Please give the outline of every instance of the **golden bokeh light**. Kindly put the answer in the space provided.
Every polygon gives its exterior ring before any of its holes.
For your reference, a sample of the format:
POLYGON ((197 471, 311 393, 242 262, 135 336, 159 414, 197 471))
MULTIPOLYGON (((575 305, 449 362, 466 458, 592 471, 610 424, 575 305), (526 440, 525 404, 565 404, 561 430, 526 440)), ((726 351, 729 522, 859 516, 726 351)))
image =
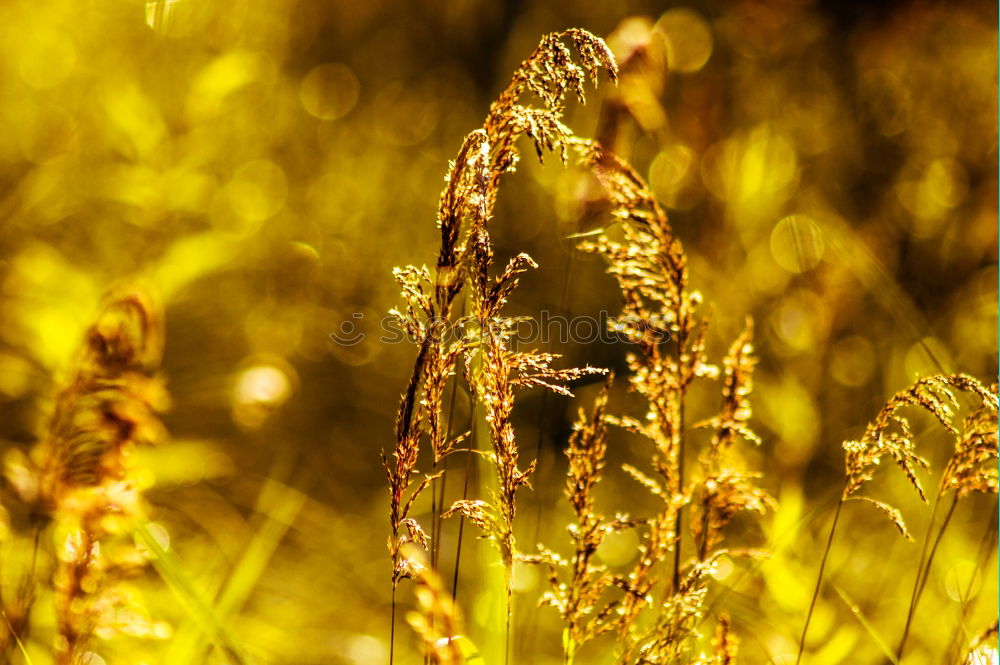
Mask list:
POLYGON ((857 335, 852 335, 839 340, 831 347, 830 370, 831 374, 836 381, 846 386, 856 388, 864 385, 872 378, 876 365, 875 349, 871 342, 864 337, 857 335))
POLYGON ((671 70, 683 73, 692 73, 701 69, 709 59, 713 50, 713 39, 711 30, 704 18, 695 11, 685 8, 672 8, 660 16, 653 30, 661 34, 666 43, 668 65, 671 70))
POLYGON ((784 218, 775 225, 771 233, 770 242, 771 252, 775 260, 782 268, 794 273, 801 273, 816 267, 823 258, 825 243, 820 227, 815 221, 806 215, 796 214, 784 218))
POLYGON ((272 413, 288 400, 295 388, 297 379, 292 368, 279 360, 273 358, 270 362, 254 364, 239 373, 235 380, 232 391, 232 412, 234 420, 242 427, 249 429, 259 428, 272 413))
POLYGON ((325 120, 332 120, 342 117, 352 110, 358 101, 360 86, 357 78, 349 67, 340 63, 326 63, 312 69, 303 80, 300 89, 300 98, 305 109, 314 117, 325 120))
POLYGON ((243 165, 236 170, 232 178, 226 186, 229 204, 233 211, 249 222, 260 222, 276 214, 284 205, 288 188, 287 178, 279 165, 267 160, 254 160, 243 165))
POLYGON ((698 171, 698 157, 691 148, 682 144, 675 144, 661 151, 651 163, 649 176, 650 184, 654 191, 669 208, 688 210, 698 202, 698 193, 695 187, 698 171))
POLYGON ((77 59, 76 50, 70 34, 41 25, 33 28, 25 26, 30 31, 24 40, 26 48, 18 54, 18 71, 23 81, 36 88, 50 88, 61 83, 72 73, 77 59))

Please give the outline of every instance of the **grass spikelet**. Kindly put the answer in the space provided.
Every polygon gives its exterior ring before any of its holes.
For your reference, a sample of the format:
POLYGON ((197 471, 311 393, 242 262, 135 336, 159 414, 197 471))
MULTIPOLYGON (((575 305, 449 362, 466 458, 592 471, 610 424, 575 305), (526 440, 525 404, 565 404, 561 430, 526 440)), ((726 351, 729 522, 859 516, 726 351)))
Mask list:
POLYGON ((946 430, 958 434, 952 422, 958 404, 953 390, 966 391, 978 396, 984 407, 992 401, 992 411, 996 414, 996 402, 987 389, 972 377, 958 374, 932 376, 917 380, 914 384, 893 396, 869 425, 860 441, 844 442, 846 483, 843 493, 844 500, 850 497, 871 479, 882 458, 888 455, 902 471, 923 502, 927 502, 926 494, 916 474, 918 469, 928 469, 927 461, 915 453, 915 438, 907 418, 899 414, 899 409, 905 406, 918 407, 933 415, 946 430))
POLYGON ((565 452, 570 464, 564 492, 573 509, 575 520, 568 528, 574 547, 572 559, 565 561, 550 553, 548 577, 551 588, 543 597, 542 604, 553 606, 559 613, 564 623, 563 640, 564 663, 573 663, 578 649, 594 638, 617 627, 619 601, 601 602, 605 591, 615 580, 606 567, 595 563, 596 551, 608 535, 632 526, 627 517, 618 516, 610 521, 597 511, 593 492, 604 471, 607 441, 606 409, 611 376, 597 397, 590 415, 581 409, 565 452), (561 571, 568 568, 568 576, 564 583, 561 571))
POLYGON ((665 213, 637 172, 630 166, 595 143, 577 141, 582 164, 591 169, 604 185, 612 208, 612 216, 620 222, 624 242, 612 240, 606 233, 581 245, 582 250, 602 255, 608 263, 608 272, 615 277, 626 303, 615 323, 617 330, 638 346, 639 352, 628 356, 631 387, 645 398, 649 406, 646 421, 638 428, 654 445, 653 466, 662 477, 663 492, 671 499, 664 502, 664 514, 669 517, 674 542, 661 538, 674 551, 673 587, 679 587, 681 575, 681 511, 688 500, 684 480, 684 402, 690 384, 697 377, 717 377, 718 369, 707 364, 703 347, 706 322, 696 312, 702 301, 700 294, 689 291, 687 264, 681 243, 674 237, 665 213), (674 344, 662 344, 668 337, 674 344))
POLYGON ((709 560, 694 563, 687 569, 680 585, 659 604, 655 623, 640 637, 635 653, 635 663, 654 665, 688 662, 692 648, 692 640, 699 636, 697 628, 705 613, 705 601, 708 591, 708 579, 714 569, 715 562, 714 557, 709 560))
POLYGON ((874 499, 870 497, 860 496, 856 497, 849 497, 848 500, 855 500, 862 501, 871 505, 888 517, 900 534, 907 540, 913 541, 913 538, 906 525, 900 510, 885 502, 874 499))
POLYGON ((733 466, 736 461, 729 450, 738 437, 753 444, 760 444, 760 439, 747 424, 753 412, 748 399, 753 387, 752 377, 756 361, 753 355, 752 334, 752 322, 748 319, 744 330, 733 343, 724 361, 724 373, 722 393, 722 404, 719 415, 704 424, 716 430, 712 440, 702 457, 703 478, 699 482, 701 499, 697 505, 698 513, 692 521, 693 537, 698 544, 698 555, 701 560, 722 542, 724 529, 735 514, 741 511, 750 511, 762 514, 776 505, 774 499, 753 482, 761 475, 743 472, 733 466))
POLYGON ((995 383, 989 390, 994 394, 986 400, 965 419, 962 434, 956 441, 956 448, 943 473, 940 490, 941 494, 954 489, 959 499, 974 491, 996 495, 998 491, 997 468, 998 450, 997 387, 995 383))
POLYGON ((526 134, 532 139, 539 160, 548 152, 555 152, 565 162, 567 155, 567 141, 573 134, 561 121, 567 92, 574 93, 580 102, 585 102, 584 81, 588 76, 596 86, 600 70, 604 70, 613 81, 617 81, 617 66, 610 51, 601 39, 584 30, 571 29, 563 32, 546 35, 536 49, 515 72, 510 83, 491 106, 484 128, 492 147, 490 166, 491 183, 488 189, 487 206, 492 211, 501 175, 516 167, 520 156, 515 143, 519 135, 526 134), (542 108, 530 108, 520 104, 520 98, 526 90, 533 93, 542 101, 542 108), (571 42, 579 55, 580 65, 574 63, 566 41, 571 42))

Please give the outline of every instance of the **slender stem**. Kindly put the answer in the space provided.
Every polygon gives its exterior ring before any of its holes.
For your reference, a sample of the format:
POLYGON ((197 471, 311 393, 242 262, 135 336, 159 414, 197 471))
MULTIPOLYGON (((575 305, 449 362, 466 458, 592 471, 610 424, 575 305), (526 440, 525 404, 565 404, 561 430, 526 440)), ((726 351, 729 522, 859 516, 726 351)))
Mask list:
MULTIPOLYGON (((437 499, 437 511, 433 517, 433 523, 437 538, 432 541, 431 545, 432 549, 431 556, 433 568, 438 571, 440 559, 440 542, 443 529, 443 520, 441 516, 444 511, 448 465, 447 455, 443 460, 443 471, 440 484, 440 493, 437 499)), ((446 443, 452 440, 453 433, 454 415, 458 390, 458 376, 452 380, 447 417, 445 424, 446 443)), ((461 304, 461 311, 460 316, 464 316, 465 308, 465 299, 461 304)))
MULTIPOLYGON (((919 603, 928 579, 936 552, 943 538, 945 532, 954 514, 958 500, 957 495, 953 495, 951 503, 933 544, 925 567, 924 574, 916 599, 916 603, 919 603)), ((916 611, 916 607, 914 607, 914 612, 916 611)))
MULTIPOLYGON (((438 530, 440 507, 437 502, 437 478, 435 477, 431 482, 430 490, 432 503, 431 512, 431 542, 430 561, 432 570, 437 570, 436 551, 436 545, 438 538, 438 530)), ((425 648, 423 658, 424 665, 430 665, 431 659, 430 650, 425 648)), ((436 451, 433 451, 432 476, 436 476, 437 471, 437 456, 436 451)), ((431 629, 434 627, 434 614, 430 613, 428 618, 431 629)))
POLYGON ((699 547, 698 555, 699 561, 704 561, 707 554, 708 544, 708 532, 710 520, 709 517, 710 507, 707 499, 703 499, 701 527, 702 537, 699 547))
MULTIPOLYGON (((679 506, 676 511, 675 515, 674 528, 675 542, 673 568, 673 588, 675 594, 680 587, 680 569, 682 542, 682 514, 683 506, 679 506)), ((682 433, 679 438, 678 451, 678 488, 683 493, 684 473, 684 441, 682 433)), ((682 427, 684 417, 683 398, 683 394, 679 397, 680 401, 679 412, 680 410, 680 422, 682 427)))
MULTIPOLYGON (((918 574, 915 583, 904 629, 896 654, 897 660, 901 661, 914 616, 921 596, 930 572, 935 554, 957 506, 957 493, 953 493, 951 504, 938 532, 926 562, 923 566, 923 571, 918 566, 918 574)), ((928 535, 933 522, 932 514, 932 522, 929 526, 928 535)), ((927 543, 925 537, 925 549, 927 543)))
POLYGON ((505 665, 510 665, 511 640, 512 634, 511 628, 512 610, 512 563, 507 566, 506 577, 506 617, 505 640, 505 652, 504 661, 505 665))
POLYGON ((393 582, 392 591, 390 634, 390 644, 389 665, 393 665, 394 659, 395 627, 396 621, 395 622, 396 612, 396 584, 393 582))
MULTIPOLYGON (((478 424, 479 408, 474 387, 470 383, 469 390, 470 403, 469 407, 470 429, 469 445, 470 451, 466 453, 466 467, 462 495, 462 501, 467 500, 469 492, 469 485, 472 472, 472 458, 474 454, 470 447, 481 448, 478 444, 479 429, 478 424)), ((460 511, 453 577, 452 594, 452 601, 456 600, 457 595, 465 516, 460 511)), ((462 304, 463 315, 469 309, 475 312, 471 293, 467 291, 462 304)), ((478 358, 473 361, 473 370, 478 371, 481 362, 478 358)), ((481 354, 481 341, 478 350, 481 354)))
POLYGON ((823 576, 828 558, 832 545, 842 508, 844 504, 843 495, 838 502, 824 552, 821 561, 816 583, 801 636, 797 655, 795 665, 799 665, 804 649, 807 633, 811 619, 820 591, 822 584, 823 576))
MULTIPOLYGON (((534 474, 536 479, 535 486, 536 506, 534 517, 534 544, 539 544, 541 540, 544 509, 550 505, 551 489, 558 484, 541 482, 543 442, 549 420, 548 416, 550 395, 549 391, 543 389, 540 394, 535 452, 536 465, 534 474)), ((561 292, 558 308, 556 312, 558 316, 568 316, 570 301, 570 288, 575 265, 575 248, 566 246, 563 264, 561 292)), ((534 654, 538 633, 538 622, 530 621, 523 628, 522 637, 518 645, 523 653, 534 654)), ((545 352, 552 352, 554 344, 551 336, 543 333, 543 348, 545 352)))
MULTIPOLYGON (((444 511, 446 492, 446 484, 448 468, 448 458, 444 456, 443 461, 443 471, 440 480, 440 492, 437 501, 438 510, 434 517, 436 524, 437 539, 432 542, 432 562, 435 570, 439 568, 440 554, 440 545, 441 535, 443 531, 443 520, 441 516, 444 511)), ((446 428, 446 434, 450 442, 452 435, 452 428, 456 398, 456 394, 458 390, 457 381, 457 377, 452 385, 452 390, 449 402, 449 407, 446 428)))
MULTIPOLYGON (((975 572, 970 577, 961 601, 961 609, 960 616, 947 652, 948 657, 945 662, 961 665, 960 661, 956 663, 961 657, 961 646, 963 634, 967 634, 965 623, 971 604, 971 598, 976 576, 975 572)), ((981 539, 976 559, 978 563, 976 571, 986 569, 987 561, 996 550, 995 543, 997 536, 998 504, 994 502, 991 518, 986 524, 986 528, 981 539)))
POLYGON ((568 628, 564 628, 563 634, 564 654, 563 661, 564 665, 574 665, 576 648, 576 644, 571 635, 568 628))
MULTIPOLYGON (((457 540, 453 578, 452 593, 452 600, 455 601, 457 595, 460 563, 464 526, 464 514, 460 513, 457 540)), ((470 451, 466 455, 467 462, 462 497, 463 500, 467 499, 472 468, 472 458, 474 453, 470 451)), ((472 419, 470 442, 475 442, 476 432, 475 406, 472 410, 473 421, 472 419)))
MULTIPOLYGON (((430 490, 431 496, 431 534, 430 539, 431 545, 430 558, 431 568, 437 570, 436 551, 436 545, 438 538, 438 527, 439 523, 438 516, 440 512, 440 507, 437 500, 437 493, 438 479, 435 477, 431 482, 430 490)), ((437 456, 435 452, 432 464, 431 476, 436 476, 437 470, 437 456)))
MULTIPOLYGON (((680 494, 684 492, 685 442, 684 437, 685 403, 686 386, 683 376, 683 370, 681 364, 683 357, 683 351, 686 346, 686 335, 681 332, 678 336, 677 353, 678 383, 679 387, 677 398, 677 420, 674 425, 675 431, 671 434, 677 439, 677 465, 678 479, 677 489, 680 494)), ((675 543, 674 554, 672 587, 675 594, 680 589, 680 574, 681 554, 683 538, 683 525, 682 521, 683 505, 677 507, 675 515, 674 528, 675 543)))
POLYGON ((13 637, 17 646, 23 655, 26 663, 30 664, 26 649, 19 635, 15 630, 10 621, 6 613, 3 609, 0 609, 0 614, 3 618, 6 625, 10 633, 13 637))
POLYGON ((433 568, 437 571, 439 569, 440 553, 440 543, 442 536, 444 525, 443 520, 441 516, 445 511, 446 482, 448 469, 447 457, 442 458, 441 476, 434 481, 441 481, 437 485, 439 490, 432 488, 432 492, 435 492, 437 509, 432 518, 434 523, 436 523, 436 539, 431 541, 431 559, 433 568))
POLYGON ((912 619, 921 582, 923 576, 927 553, 931 540, 931 536, 940 504, 940 494, 935 494, 932 510, 922 542, 921 550, 908 608, 906 622, 899 646, 896 652, 896 657, 899 661, 903 645, 906 641, 912 619))
POLYGON ((36 576, 38 553, 40 548, 40 541, 41 529, 37 522, 34 527, 33 540, 33 547, 31 563, 31 577, 34 582, 36 576))

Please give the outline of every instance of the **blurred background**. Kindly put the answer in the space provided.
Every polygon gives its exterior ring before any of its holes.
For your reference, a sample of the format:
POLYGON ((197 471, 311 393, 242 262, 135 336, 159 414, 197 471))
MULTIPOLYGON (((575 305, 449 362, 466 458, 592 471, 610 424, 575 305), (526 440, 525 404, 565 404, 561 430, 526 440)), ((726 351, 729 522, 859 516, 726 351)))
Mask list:
MULTIPOLYGON (((749 315, 756 320, 755 427, 765 442, 751 462, 782 506, 760 526, 739 522, 731 542, 772 550, 765 563, 727 562, 712 601, 732 615, 746 663, 791 663, 842 478, 842 441, 857 437, 885 399, 918 376, 962 370, 992 384, 997 373, 997 5, 991 2, 693 1, 687 3, 534 1, 162 0, 6 0, 0 11, 0 446, 25 450, 45 432, 55 393, 105 290, 136 278, 156 288, 166 305, 165 377, 172 397, 168 445, 142 453, 152 514, 191 581, 211 600, 234 638, 263 663, 385 663, 389 625, 388 497, 378 452, 392 448, 394 411, 414 358, 412 345, 379 343, 381 319, 400 300, 391 267, 436 260, 436 205, 449 160, 544 32, 580 26, 606 38, 623 69, 618 87, 588 88, 588 105, 569 104, 566 123, 582 136, 598 136, 635 164, 664 204, 688 252, 693 283, 712 307, 709 354, 718 361, 749 315), (347 321, 367 336, 350 347, 330 340, 347 321)), ((593 316, 618 309, 619 295, 599 260, 576 252, 571 236, 607 223, 592 181, 553 158, 540 167, 529 150, 502 188, 493 231, 500 253, 528 252, 540 265, 513 297, 511 312, 593 316)), ((903 541, 876 511, 850 505, 827 572, 841 590, 824 592, 810 630, 817 663, 878 663, 884 659, 873 635, 893 644, 902 628, 920 545, 903 541)), ((941 546, 911 642, 911 662, 933 662, 954 636, 964 643, 996 616, 995 501, 978 497, 962 503, 941 546)), ((575 414, 597 391, 590 383, 572 400, 525 393, 515 413, 523 454, 541 453, 535 493, 523 493, 522 545, 535 538, 566 552, 561 452, 575 414)), ((107 663, 225 662, 153 570, 131 583, 160 627, 152 639, 106 636, 94 648, 107 663)), ((467 532, 458 599, 487 663, 497 663, 493 554, 467 532)), ((533 607, 546 584, 539 570, 517 574, 515 663, 560 662, 559 626, 554 611, 533 607)), ((641 442, 616 432, 603 495, 605 512, 650 510, 644 491, 613 467, 649 457, 641 442)), ((570 366, 588 363, 624 371, 624 344, 549 344, 570 366)), ((901 506, 914 534, 923 534, 929 515, 902 484, 887 478, 875 492, 901 506)), ((918 417, 925 452, 939 471, 950 452, 950 438, 918 417)), ((636 543, 624 535, 599 553, 608 565, 628 566, 636 543)), ((642 416, 642 406, 618 381, 610 411, 642 416)), ((712 416, 720 398, 713 385, 695 392, 692 413, 712 416)), ((415 639, 400 621, 398 662, 414 662, 415 639)), ((27 648, 33 663, 50 662, 43 631, 27 648)), ((600 643, 580 657, 602 663, 600 643)), ((460 395, 455 418, 469 418, 460 395)))

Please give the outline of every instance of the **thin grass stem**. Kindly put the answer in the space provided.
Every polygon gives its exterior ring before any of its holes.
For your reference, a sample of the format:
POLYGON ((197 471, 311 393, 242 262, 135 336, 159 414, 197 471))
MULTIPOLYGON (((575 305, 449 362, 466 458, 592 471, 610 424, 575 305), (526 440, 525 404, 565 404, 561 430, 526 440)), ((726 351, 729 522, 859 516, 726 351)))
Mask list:
POLYGON ((803 653, 808 630, 813 612, 821 589, 823 577, 828 559, 843 506, 844 502, 843 495, 838 502, 824 552, 822 556, 816 583, 801 636, 798 651, 794 665, 799 665, 803 653))
POLYGON ((434 478, 431 482, 430 492, 431 496, 431 533, 430 538, 431 546, 430 559, 431 567, 436 570, 436 557, 435 553, 438 536, 440 506, 438 503, 438 492, 437 461, 435 453, 432 463, 431 474, 434 478))
MULTIPOLYGON (((961 665, 962 648, 961 644, 968 632, 965 628, 965 623, 971 604, 972 593, 976 578, 975 572, 970 578, 961 601, 961 609, 958 622, 948 649, 946 662, 961 665)), ((998 504, 994 502, 991 518, 986 524, 986 528, 980 541, 976 559, 978 564, 976 570, 982 570, 986 568, 988 560, 996 550, 998 514, 998 504)))
MULTIPOLYGON (((918 566, 918 574, 915 583, 904 629, 896 654, 897 661, 901 661, 905 647, 920 598, 929 576, 935 554, 957 506, 957 493, 953 493, 952 500, 947 513, 935 538, 927 559, 922 568, 918 566)), ((928 529, 928 537, 933 524, 933 513, 928 529)), ((927 543, 925 537, 925 550, 927 543)))
MULTIPOLYGON (((438 570, 440 558, 440 543, 443 526, 442 512, 445 504, 446 492, 446 482, 448 469, 447 456, 443 460, 443 470, 440 479, 440 491, 437 501, 437 511, 434 515, 433 519, 436 524, 436 530, 437 538, 431 542, 431 557, 433 569, 438 570)), ((449 441, 452 436, 452 428, 458 385, 456 379, 452 384, 452 389, 449 401, 448 414, 445 429, 449 441)))
POLYGON ((511 624, 512 618, 512 564, 507 567, 506 576, 506 589, 507 593, 506 602, 505 648, 504 651, 504 665, 510 665, 511 640, 512 636, 511 624))
MULTIPOLYGON (((536 462, 535 477, 541 480, 543 440, 547 424, 549 391, 544 391, 540 394, 535 457, 536 462)), ((572 249, 567 249, 565 255, 561 292, 557 315, 564 316, 568 314, 570 289, 575 265, 575 255, 572 249)), ((549 503, 548 499, 551 492, 547 489, 555 484, 536 482, 536 505, 533 543, 540 543, 544 509, 549 503)), ((538 627, 537 622, 530 622, 521 642, 523 650, 529 653, 534 653, 538 627)), ((551 338, 546 336, 544 340, 544 351, 552 352, 551 338)))
POLYGON ((924 573, 924 568, 928 550, 931 540, 931 536, 940 504, 940 495, 936 493, 934 500, 926 530, 922 541, 922 545, 916 573, 907 612, 907 617, 900 643, 896 651, 896 658, 898 661, 901 656, 902 648, 906 640, 910 627, 918 593, 924 573))
MULTIPOLYGON (((459 519, 452 588, 452 597, 453 603, 456 599, 457 595, 464 526, 465 516, 460 512, 459 519)), ((472 458, 474 454, 471 450, 466 455, 467 460, 465 477, 463 486, 462 499, 466 500, 468 497, 470 477, 472 470, 472 458)), ((470 438, 472 442, 476 442, 476 428, 475 408, 473 407, 472 414, 473 418, 471 428, 472 432, 470 438)))
POLYGON ((865 616, 860 607, 836 584, 831 582, 832 587, 865 630, 869 633, 875 643, 893 665, 899 665, 898 658, 892 654, 890 648, 882 637, 878 633, 875 628, 865 616))
POLYGON ((392 588, 392 594, 390 620, 390 642, 389 665, 393 665, 394 661, 395 632, 396 620, 396 585, 394 584, 392 588))
MULTIPOLYGON (((681 553, 683 538, 683 525, 682 518, 683 506, 679 506, 676 511, 674 528, 676 541, 674 552, 673 581, 673 589, 676 594, 680 587, 680 575, 681 553)), ((679 413, 678 420, 678 488, 680 492, 684 492, 684 475, 685 451, 683 431, 685 410, 684 409, 684 395, 682 391, 678 398, 678 409, 679 413)), ((680 356, 677 364, 680 365, 680 356)), ((680 355, 680 343, 678 347, 680 355)))
POLYGON ((12 625, 5 611, 0 608, 0 615, 2 615, 5 623, 10 633, 13 637, 17 646, 21 653, 26 665, 34 665, 20 637, 12 625))

